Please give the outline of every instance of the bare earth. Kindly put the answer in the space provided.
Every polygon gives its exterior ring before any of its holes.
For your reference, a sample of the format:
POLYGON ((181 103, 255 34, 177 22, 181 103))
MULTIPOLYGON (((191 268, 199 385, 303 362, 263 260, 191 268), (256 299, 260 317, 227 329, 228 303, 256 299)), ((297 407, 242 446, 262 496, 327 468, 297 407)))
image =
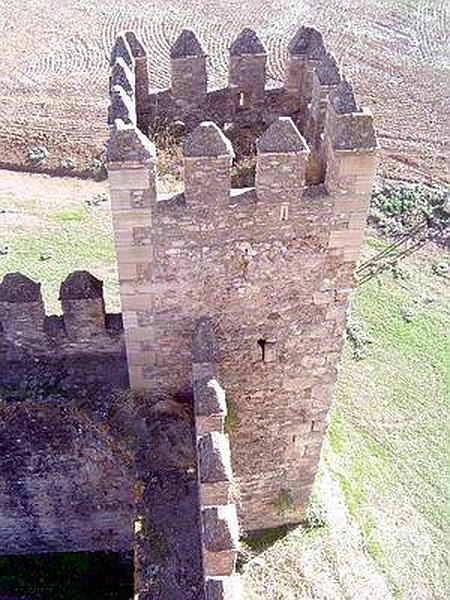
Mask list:
POLYGON ((62 159, 72 157, 82 169, 99 152, 106 137, 105 118, 107 105, 108 55, 117 33, 124 29, 134 29, 147 47, 149 56, 150 84, 156 88, 167 86, 169 48, 183 26, 194 27, 210 56, 210 81, 211 85, 226 84, 227 47, 243 26, 251 26, 259 32, 269 51, 269 74, 271 83, 281 83, 287 41, 300 24, 309 24, 318 28, 355 83, 360 101, 373 109, 376 115, 379 135, 384 151, 382 171, 391 178, 442 181, 449 179, 445 168, 444 125, 449 106, 449 62, 448 58, 450 5, 444 0, 303 0, 139 0, 94 2, 90 0, 3 0, 0 4, 0 112, 0 165, 24 165, 28 150, 35 145, 46 145, 50 154, 48 165, 56 168, 62 159))

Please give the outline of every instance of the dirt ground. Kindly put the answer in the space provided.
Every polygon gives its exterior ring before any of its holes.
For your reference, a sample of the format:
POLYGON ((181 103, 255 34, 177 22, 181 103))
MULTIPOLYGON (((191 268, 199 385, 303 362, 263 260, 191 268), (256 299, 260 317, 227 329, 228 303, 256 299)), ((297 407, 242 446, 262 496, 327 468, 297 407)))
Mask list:
POLYGON ((353 0, 179 0, 108 0, 98 3, 88 0, 61 2, 57 0, 3 0, 0 4, 0 112, 0 164, 24 166, 30 149, 36 145, 45 145, 49 151, 48 166, 56 169, 64 159, 73 158, 81 171, 100 153, 108 132, 105 126, 107 105, 108 55, 117 33, 124 29, 134 29, 146 46, 149 57, 150 85, 156 88, 167 87, 169 48, 183 26, 194 27, 209 54, 210 85, 225 84, 228 46, 243 26, 251 26, 259 32, 269 51, 269 76, 272 83, 281 82, 287 42, 299 25, 308 24, 320 29, 329 45, 356 84, 359 100, 374 110, 380 139, 384 150, 381 172, 390 178, 441 181, 448 179, 445 169, 444 124, 448 110, 448 79, 449 5, 443 0, 382 0, 378 2, 353 0))

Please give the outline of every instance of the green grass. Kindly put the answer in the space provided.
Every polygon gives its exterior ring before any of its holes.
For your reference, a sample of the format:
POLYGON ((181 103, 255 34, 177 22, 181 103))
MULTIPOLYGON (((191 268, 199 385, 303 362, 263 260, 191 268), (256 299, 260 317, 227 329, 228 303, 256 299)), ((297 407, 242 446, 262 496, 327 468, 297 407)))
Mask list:
POLYGON ((0 189, 0 209, 7 218, 4 225, 0 214, 0 241, 2 247, 7 246, 7 253, 0 254, 0 277, 9 272, 18 271, 42 283, 42 289, 48 313, 57 313, 61 311, 58 298, 60 284, 69 273, 77 269, 87 269, 104 281, 107 310, 119 311, 118 286, 115 262, 109 201, 96 206, 89 206, 82 199, 69 197, 50 201, 45 198, 24 197, 10 193, 2 195, 0 189))

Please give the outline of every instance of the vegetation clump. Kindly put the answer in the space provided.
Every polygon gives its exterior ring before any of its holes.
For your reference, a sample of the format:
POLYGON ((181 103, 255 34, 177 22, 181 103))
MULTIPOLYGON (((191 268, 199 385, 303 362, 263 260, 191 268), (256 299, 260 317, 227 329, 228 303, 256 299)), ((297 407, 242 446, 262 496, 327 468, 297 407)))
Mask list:
POLYGON ((29 152, 27 157, 30 164, 34 166, 38 166, 42 164, 48 159, 49 153, 45 146, 36 146, 31 148, 29 152))
POLYGON ((392 186, 385 186, 375 190, 372 199, 370 218, 380 232, 385 235, 394 236, 405 233, 431 216, 434 209, 444 204, 448 192, 441 188, 436 188, 421 184, 403 184, 392 186))

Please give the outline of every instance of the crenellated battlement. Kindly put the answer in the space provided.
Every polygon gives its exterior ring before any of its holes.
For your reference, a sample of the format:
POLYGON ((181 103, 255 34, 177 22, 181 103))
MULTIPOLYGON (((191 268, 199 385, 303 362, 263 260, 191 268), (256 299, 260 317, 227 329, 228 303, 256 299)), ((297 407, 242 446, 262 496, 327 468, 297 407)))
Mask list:
POLYGON ((123 353, 124 349, 122 320, 120 315, 106 313, 103 292, 103 283, 86 271, 74 271, 61 283, 59 298, 62 309, 62 316, 46 315, 40 284, 19 273, 8 273, 0 284, 0 347, 4 349, 7 360, 21 357, 22 353, 48 357, 53 355, 94 352, 99 353, 123 353))
POLYGON ((132 50, 129 33, 118 38, 112 57, 109 157, 109 177, 124 326, 131 386, 153 395, 177 396, 193 388, 191 367, 196 351, 191 338, 201 317, 210 319, 220 350, 215 361, 218 381, 225 387, 234 427, 230 434, 233 467, 241 489, 240 523, 244 531, 301 521, 316 472, 342 348, 346 314, 355 284, 354 272, 362 244, 374 175, 377 167, 378 146, 371 113, 358 105, 352 88, 316 30, 302 26, 288 45, 283 87, 271 88, 267 85, 267 51, 255 32, 246 28, 230 47, 228 84, 222 89, 208 89, 206 50, 192 31, 183 31, 173 45, 170 58, 171 85, 167 90, 149 91, 143 49, 132 50), (156 169, 159 151, 149 139, 163 122, 167 127, 176 121, 184 122, 182 193, 158 195, 156 169), (244 130, 254 136, 255 185, 233 190, 231 173, 239 157, 239 135, 244 130))

